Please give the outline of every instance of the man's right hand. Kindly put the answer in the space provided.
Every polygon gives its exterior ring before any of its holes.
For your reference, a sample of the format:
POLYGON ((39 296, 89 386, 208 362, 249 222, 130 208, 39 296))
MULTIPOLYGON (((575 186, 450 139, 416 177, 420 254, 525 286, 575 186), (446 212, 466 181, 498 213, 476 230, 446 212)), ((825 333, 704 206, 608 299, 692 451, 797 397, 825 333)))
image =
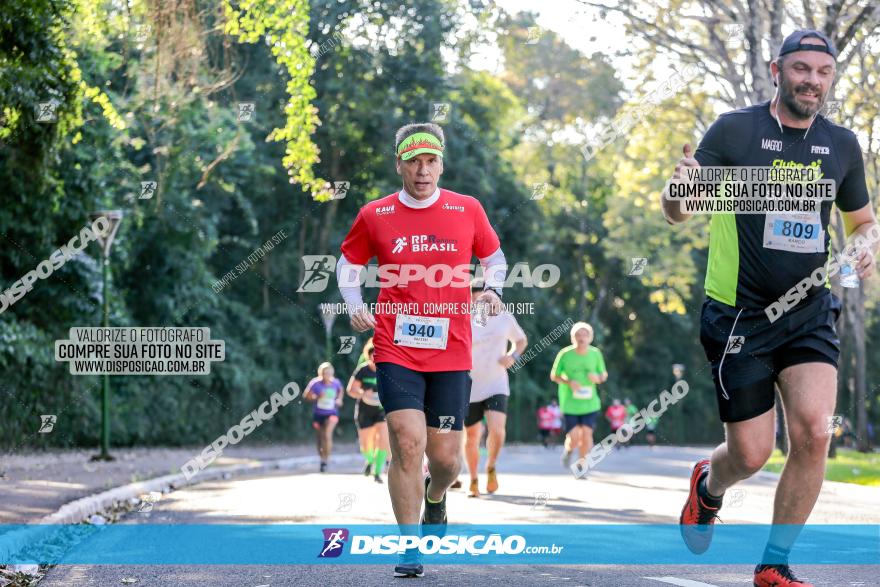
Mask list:
POLYGON ((374 329, 376 325, 375 319, 372 313, 365 309, 360 309, 351 318, 350 322, 352 327, 358 332, 363 332, 369 330, 374 329))
MULTIPOLYGON (((673 224, 682 222, 688 219, 692 215, 683 213, 681 209, 681 201, 672 200, 666 199, 666 188, 661 195, 661 206, 665 217, 668 223, 673 224)), ((671 181, 687 181, 687 174, 683 171, 687 168, 695 168, 700 167, 699 162, 694 158, 692 148, 690 144, 687 143, 683 145, 683 156, 676 165, 671 181)))
POLYGON ((572 391, 572 392, 576 392, 581 388, 583 387, 580 382, 577 381, 569 378, 568 385, 572 391))
POLYGON ((701 167, 699 163, 693 156, 693 151, 690 144, 687 143, 683 145, 683 156, 677 164, 673 175, 673 179, 686 179, 686 174, 683 172, 684 168, 696 168, 701 167))

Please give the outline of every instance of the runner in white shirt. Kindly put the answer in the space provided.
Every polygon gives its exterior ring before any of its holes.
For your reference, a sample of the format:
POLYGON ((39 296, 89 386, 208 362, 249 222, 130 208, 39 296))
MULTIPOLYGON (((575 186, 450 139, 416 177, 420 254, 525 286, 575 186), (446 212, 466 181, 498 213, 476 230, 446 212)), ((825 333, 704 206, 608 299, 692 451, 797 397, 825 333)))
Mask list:
MULTIPOLYGON (((465 420, 466 432, 465 455, 470 474, 469 497, 479 497, 478 480, 479 443, 482 433, 482 420, 485 414, 488 427, 486 472, 488 477, 486 491, 493 494, 498 488, 496 462, 505 439, 507 401, 510 393, 507 371, 521 355, 527 346, 527 337, 512 314, 504 312, 494 316, 488 316, 485 326, 476 324, 477 313, 472 316, 472 368, 470 374, 472 381, 469 409, 465 420), (509 348, 509 343, 513 343, 513 348, 509 348)), ((473 286, 472 296, 474 303, 483 290, 482 286, 473 286)))

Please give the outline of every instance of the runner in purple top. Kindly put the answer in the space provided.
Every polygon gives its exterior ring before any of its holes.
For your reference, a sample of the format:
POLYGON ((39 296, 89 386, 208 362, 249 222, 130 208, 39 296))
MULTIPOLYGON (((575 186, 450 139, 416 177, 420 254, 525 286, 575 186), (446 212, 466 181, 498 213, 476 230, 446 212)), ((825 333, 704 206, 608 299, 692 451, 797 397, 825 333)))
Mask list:
POLYGON ((318 367, 318 375, 309 382, 305 390, 304 397, 307 401, 315 401, 313 424, 316 433, 317 444, 320 460, 320 471, 325 473, 332 448, 332 435, 338 421, 338 411, 342 404, 344 394, 342 384, 334 375, 334 369, 330 363, 324 362, 318 367))

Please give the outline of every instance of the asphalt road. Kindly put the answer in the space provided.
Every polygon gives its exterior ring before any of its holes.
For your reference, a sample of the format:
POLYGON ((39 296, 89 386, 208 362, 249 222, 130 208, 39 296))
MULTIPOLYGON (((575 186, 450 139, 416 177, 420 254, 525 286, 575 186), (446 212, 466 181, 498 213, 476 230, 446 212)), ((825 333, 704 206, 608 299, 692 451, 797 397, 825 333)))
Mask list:
MULTIPOLYGON (((451 523, 557 524, 636 523, 674 523, 686 496, 687 482, 692 463, 709 452, 704 448, 664 447, 653 450, 639 446, 615 452, 586 480, 577 480, 560 466, 558 452, 536 447, 509 447, 499 463, 500 490, 494 495, 469 500, 463 491, 450 491, 448 506, 451 523)), ((236 478, 196 485, 168 494, 155 504, 151 513, 132 513, 122 520, 122 524, 315 523, 331 525, 393 523, 387 488, 359 474, 356 465, 331 467, 329 474, 279 472, 251 478, 236 478)), ((103 565, 60 565, 51 569, 39 585, 47 587, 134 585, 138 586, 211 586, 274 587, 290 585, 385 585, 392 581, 390 566, 358 565, 311 566, 103 565)), ((418 584, 436 586, 503 585, 585 585, 646 586, 679 585, 685 587, 751 585, 752 565, 680 566, 438 565, 426 567, 426 576, 418 584)), ((880 524, 880 493, 874 488, 826 482, 810 524, 880 524)), ((725 522, 769 523, 776 475, 761 474, 728 493, 722 515, 725 522)), ((805 565, 794 569, 801 578, 819 586, 880 586, 880 566, 805 565)))

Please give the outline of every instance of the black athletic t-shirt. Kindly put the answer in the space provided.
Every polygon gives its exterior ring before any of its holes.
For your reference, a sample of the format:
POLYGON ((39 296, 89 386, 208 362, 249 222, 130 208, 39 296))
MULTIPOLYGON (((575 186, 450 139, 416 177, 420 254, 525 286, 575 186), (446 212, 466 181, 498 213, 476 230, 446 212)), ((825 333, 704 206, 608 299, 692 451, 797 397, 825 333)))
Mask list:
POLYGON ((363 395, 359 401, 372 406, 381 406, 377 388, 377 374, 375 370, 370 367, 369 363, 365 364, 355 373, 354 378, 361 382, 361 386, 363 391, 363 395))
MULTIPOLYGON (((827 230, 833 202, 824 201, 817 217, 803 214, 713 214, 710 223, 710 245, 705 287, 707 296, 733 307, 764 308, 827 262, 830 252, 830 237, 827 230)), ((856 211, 869 203, 862 153, 855 134, 819 115, 808 130, 782 126, 770 115, 769 101, 723 114, 709 127, 694 156, 701 166, 819 167, 822 179, 833 179, 837 190, 835 202, 841 211, 856 211)), ((826 295, 828 289, 820 286, 809 289, 808 296, 826 295)))

